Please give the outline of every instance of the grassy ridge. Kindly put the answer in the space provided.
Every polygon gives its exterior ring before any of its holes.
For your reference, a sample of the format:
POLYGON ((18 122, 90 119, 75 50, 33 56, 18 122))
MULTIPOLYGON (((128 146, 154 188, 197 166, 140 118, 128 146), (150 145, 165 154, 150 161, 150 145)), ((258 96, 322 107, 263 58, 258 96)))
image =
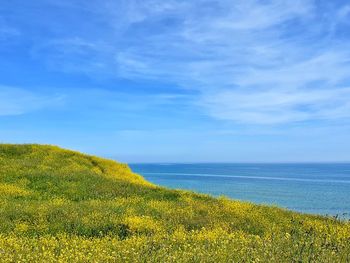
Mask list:
POLYGON ((171 190, 151 184, 138 175, 132 172, 127 165, 50 146, 30 145, 0 145, 0 262, 15 262, 19 261, 38 262, 260 262, 350 262, 350 224, 329 218, 300 214, 277 208, 257 205, 183 191, 171 190))

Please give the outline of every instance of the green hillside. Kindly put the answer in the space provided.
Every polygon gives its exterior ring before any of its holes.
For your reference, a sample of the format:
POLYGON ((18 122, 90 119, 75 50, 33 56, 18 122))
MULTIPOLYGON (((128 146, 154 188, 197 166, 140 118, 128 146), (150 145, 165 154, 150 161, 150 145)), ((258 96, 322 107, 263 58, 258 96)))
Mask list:
POLYGON ((127 165, 51 146, 29 145, 4 145, 0 146, 0 262, 350 262, 350 224, 330 218, 301 214, 277 208, 235 201, 225 198, 216 198, 187 191, 171 190, 151 184, 138 175, 132 172, 127 165))

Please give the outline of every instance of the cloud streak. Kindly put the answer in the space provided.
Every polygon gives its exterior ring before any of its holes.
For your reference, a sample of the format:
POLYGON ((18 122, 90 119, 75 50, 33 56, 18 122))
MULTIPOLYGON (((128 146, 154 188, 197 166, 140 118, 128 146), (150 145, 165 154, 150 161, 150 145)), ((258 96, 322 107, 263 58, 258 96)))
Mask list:
POLYGON ((14 87, 4 86, 0 86, 0 116, 9 116, 20 115, 35 111, 53 107, 62 101, 62 96, 54 95, 44 95, 23 89, 14 87))
POLYGON ((211 115, 220 119, 231 120, 241 123, 272 124, 295 122, 314 120, 329 120, 349 117, 350 105, 349 100, 350 92, 350 88, 340 88, 335 90, 305 90, 289 91, 283 90, 279 91, 269 90, 260 92, 244 90, 230 91, 224 91, 208 96, 203 99, 203 107, 207 107, 211 115))
MULTIPOLYGON (((220 1, 219 8, 201 17, 191 13, 193 6, 188 6, 182 21, 183 26, 174 31, 158 36, 145 36, 144 46, 132 47, 123 52, 118 62, 124 68, 120 73, 133 78, 167 78, 189 89, 196 89, 201 93, 197 103, 210 115, 215 118, 255 124, 274 124, 323 119, 350 118, 349 104, 350 94, 343 85, 349 81, 350 63, 349 42, 339 43, 336 38, 323 38, 318 35, 329 32, 327 21, 320 27, 308 26, 318 19, 318 9, 313 1, 269 1, 267 5, 256 1, 228 2, 220 1), (182 39, 172 44, 171 40, 176 37, 182 39)), ((347 5, 336 11, 343 18, 347 13, 347 5)))
POLYGON ((198 94, 196 100, 188 100, 194 107, 198 107, 212 118, 250 124, 276 124, 323 119, 330 120, 350 117, 349 105, 350 95, 348 88, 350 79, 350 43, 341 37, 345 26, 349 21, 349 5, 341 2, 329 9, 320 2, 309 0, 278 0, 260 1, 256 0, 234 1, 165 1, 156 0, 102 1, 98 4, 94 1, 75 3, 50 0, 47 4, 74 14, 86 12, 94 18, 85 23, 86 29, 73 24, 74 31, 62 33, 60 27, 50 22, 50 27, 54 37, 39 37, 32 46, 32 54, 34 58, 45 63, 52 69, 76 74, 83 73, 92 76, 101 74, 113 78, 124 78, 156 81, 174 84, 198 94))

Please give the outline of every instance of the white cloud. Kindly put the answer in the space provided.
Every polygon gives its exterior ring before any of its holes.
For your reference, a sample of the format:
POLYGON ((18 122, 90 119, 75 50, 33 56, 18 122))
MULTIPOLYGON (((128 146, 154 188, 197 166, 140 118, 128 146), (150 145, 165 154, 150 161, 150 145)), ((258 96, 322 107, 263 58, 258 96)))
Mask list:
POLYGON ((4 22, 1 16, 0 17, 0 41, 2 40, 6 40, 11 39, 11 38, 20 36, 21 33, 20 33, 19 29, 16 28, 8 25, 8 24, 4 22))
POLYGON ((204 96, 201 102, 203 107, 207 109, 211 115, 219 119, 230 120, 242 123, 269 124, 274 124, 312 120, 333 119, 350 117, 350 88, 338 88, 340 89, 328 90, 317 89, 307 90, 296 90, 278 91, 270 89, 265 91, 243 90, 235 90, 237 91, 228 90, 204 96))
POLYGON ((350 9, 350 5, 346 5, 340 9, 338 13, 338 16, 340 20, 345 21, 347 20, 349 22, 350 9))
POLYGON ((81 34, 75 31, 76 36, 57 39, 46 39, 37 44, 33 54, 44 61, 53 69, 76 73, 85 73, 92 77, 98 74, 106 74, 110 76, 134 79, 150 79, 173 83, 185 88, 193 90, 199 95, 194 105, 199 106, 209 115, 215 118, 248 123, 282 123, 318 119, 348 118, 348 103, 350 96, 348 90, 343 88, 350 80, 350 43, 345 41, 337 41, 335 28, 349 16, 349 5, 339 5, 336 10, 321 8, 317 1, 309 0, 272 0, 266 1, 250 0, 232 1, 228 0, 214 1, 200 0, 194 1, 128 0, 118 1, 104 0, 98 4, 84 1, 82 5, 73 4, 68 1, 61 1, 59 7, 88 11, 99 24, 91 24, 91 34, 81 34), (329 24, 329 17, 334 17, 334 24, 329 24))
POLYGON ((35 59, 43 60, 50 69, 68 72, 91 74, 105 73, 108 74, 115 73, 117 70, 112 68, 117 66, 110 58, 110 54, 114 49, 108 44, 102 41, 89 41, 78 37, 73 38, 55 39, 51 39, 45 42, 40 43, 33 48, 31 54, 35 59))
POLYGON ((4 86, 0 86, 0 116, 17 115, 21 115, 30 112, 42 109, 51 107, 62 101, 62 96, 49 96, 33 93, 35 92, 28 91, 24 89, 13 87, 4 86))

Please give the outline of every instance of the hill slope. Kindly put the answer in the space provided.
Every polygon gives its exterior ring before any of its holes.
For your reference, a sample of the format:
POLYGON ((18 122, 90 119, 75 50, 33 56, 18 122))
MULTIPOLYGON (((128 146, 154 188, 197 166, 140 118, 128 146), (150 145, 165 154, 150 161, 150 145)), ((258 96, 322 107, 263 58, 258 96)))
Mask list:
POLYGON ((30 145, 0 145, 0 262, 26 261, 31 262, 218 262, 344 262, 350 261, 350 224, 332 219, 295 213, 274 207, 262 206, 183 191, 171 190, 153 185, 131 171, 127 165, 50 146, 30 145))

